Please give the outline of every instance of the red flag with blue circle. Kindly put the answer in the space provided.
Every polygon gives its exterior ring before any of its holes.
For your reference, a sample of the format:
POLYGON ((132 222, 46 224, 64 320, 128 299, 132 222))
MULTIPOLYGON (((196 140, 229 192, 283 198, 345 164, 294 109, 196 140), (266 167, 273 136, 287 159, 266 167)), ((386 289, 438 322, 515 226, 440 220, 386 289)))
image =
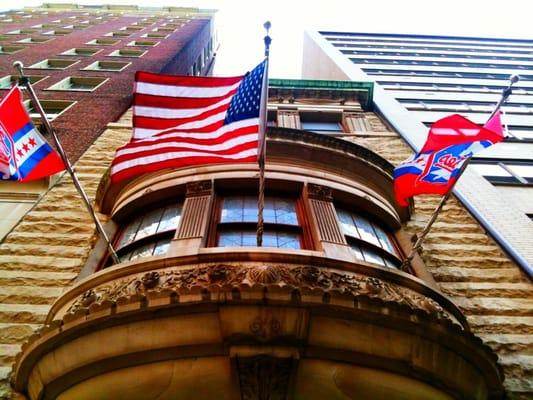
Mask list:
POLYGON ((27 112, 22 103, 22 95, 19 87, 15 86, 0 100, 0 178, 4 180, 27 181, 39 179, 50 176, 65 169, 63 161, 40 134, 33 124, 27 112))
POLYGON ((420 194, 436 194, 445 195, 457 179, 463 163, 474 154, 504 139, 502 123, 499 111, 482 127, 457 114, 445 117, 435 122, 430 129, 427 140, 420 152, 416 154, 394 169, 394 187, 397 201, 399 205, 404 207, 408 206, 408 198, 420 194))

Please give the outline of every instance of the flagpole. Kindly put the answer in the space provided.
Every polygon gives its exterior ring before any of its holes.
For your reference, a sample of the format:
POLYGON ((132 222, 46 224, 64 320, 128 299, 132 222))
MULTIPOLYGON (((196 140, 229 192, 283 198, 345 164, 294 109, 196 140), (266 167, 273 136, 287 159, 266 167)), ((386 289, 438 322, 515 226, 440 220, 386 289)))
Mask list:
POLYGON ((96 215, 96 214, 89 200, 74 171, 72 166, 65 153, 55 131, 46 117, 45 113, 30 82, 29 78, 24 74, 22 62, 16 61, 13 65, 18 71, 20 75, 19 83, 27 88, 29 94, 35 108, 41 116, 42 122, 47 131, 52 137, 56 146, 57 150, 60 155, 71 178, 96 226, 97 230, 106 243, 113 261, 116 264, 121 263, 109 239, 96 215))
MULTIPOLYGON (((408 266, 418 251, 420 249, 425 238, 429 232, 433 224, 447 201, 450 197, 455 186, 459 179, 466 169, 470 161, 471 157, 465 160, 458 173, 457 177, 446 194, 441 199, 438 205, 423 229, 417 237, 416 241, 408 256, 402 262, 400 269, 405 270, 408 266)), ((504 88, 502 92, 501 97, 487 120, 487 122, 495 115, 509 97, 512 92, 512 85, 520 80, 519 75, 511 75, 509 79, 510 81, 508 87, 504 88)))
POLYGON ((269 35, 269 31, 271 27, 271 23, 267 20, 263 25, 266 31, 266 35, 264 38, 265 50, 264 57, 265 55, 261 99, 259 121, 259 139, 258 154, 259 176, 258 209, 258 219, 256 236, 257 246, 262 248, 264 227, 264 219, 263 215, 264 207, 265 178, 266 140, 267 118, 268 94, 268 74, 269 50, 272 39, 269 35))

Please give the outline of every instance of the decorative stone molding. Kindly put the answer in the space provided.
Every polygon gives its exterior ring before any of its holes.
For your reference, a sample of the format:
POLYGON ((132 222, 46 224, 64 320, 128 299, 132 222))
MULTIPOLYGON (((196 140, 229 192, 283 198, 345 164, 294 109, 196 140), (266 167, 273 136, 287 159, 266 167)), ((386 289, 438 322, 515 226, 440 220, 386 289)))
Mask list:
POLYGON ((209 180, 205 180, 203 181, 190 182, 186 184, 186 197, 206 196, 211 194, 212 190, 212 182, 209 180))
POLYGON ((233 288, 257 288, 257 286, 266 288, 295 289, 313 293, 322 293, 323 303, 328 303, 332 295, 355 297, 362 296, 379 299, 385 302, 392 302, 406 306, 410 309, 422 311, 435 318, 455 321, 453 315, 443 309, 436 301, 405 287, 361 274, 325 269, 309 265, 255 264, 215 264, 184 268, 169 268, 135 275, 107 283, 88 290, 74 300, 66 314, 75 314, 81 309, 97 304, 120 301, 120 299, 135 296, 150 296, 155 292, 175 291, 178 296, 185 291, 201 291, 216 292, 227 291, 233 288))
POLYGON ((309 198, 310 198, 323 201, 333 201, 332 189, 328 187, 320 185, 312 184, 308 184, 307 187, 307 191, 309 198))

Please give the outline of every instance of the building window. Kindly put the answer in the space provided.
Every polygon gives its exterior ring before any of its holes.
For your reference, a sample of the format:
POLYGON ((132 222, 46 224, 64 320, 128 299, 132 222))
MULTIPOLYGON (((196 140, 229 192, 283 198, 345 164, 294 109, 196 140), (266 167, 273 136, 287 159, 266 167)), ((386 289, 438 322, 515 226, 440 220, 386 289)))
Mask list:
POLYGON ((144 29, 144 27, 135 26, 131 25, 133 26, 129 26, 121 28, 120 27, 120 31, 124 31, 132 33, 134 33, 136 32, 144 29))
POLYGON ((47 88, 46 90, 71 91, 94 91, 104 83, 108 78, 90 77, 68 77, 47 88))
MULTIPOLYGON (((0 89, 10 89, 14 84, 18 82, 19 77, 12 75, 8 75, 1 78, 0 79, 0 89)), ((25 76, 30 79, 30 83, 34 84, 46 78, 46 76, 39 76, 32 75, 28 76, 25 76)))
POLYGON ((475 160, 469 165, 494 185, 533 185, 533 165, 529 162, 486 162, 475 160))
POLYGON ((142 46, 153 47, 160 43, 158 41, 148 40, 136 40, 128 43, 127 46, 142 46))
POLYGON ((73 32, 72 30, 68 29, 55 29, 57 30, 53 30, 41 33, 44 35, 61 36, 66 35, 73 32))
MULTIPOLYGON (((40 102, 43 109, 48 120, 51 121, 55 119, 59 116, 66 111, 76 103, 75 101, 61 100, 41 100, 40 102)), ((25 100, 24 104, 33 122, 38 128, 41 124, 41 116, 35 109, 32 102, 29 100, 25 100)))
POLYGON ((63 55, 84 56, 91 56, 101 51, 102 51, 102 49, 94 48, 73 48, 68 50, 61 53, 59 54, 63 55))
POLYGON ((341 134, 344 130, 342 124, 342 113, 340 112, 313 111, 299 110, 301 129, 323 134, 341 134))
POLYGON ((40 69, 65 69, 79 62, 79 61, 74 60, 54 59, 48 59, 41 61, 30 66, 27 68, 40 69))
POLYGON ((118 43, 119 41, 120 40, 112 39, 107 39, 101 38, 103 39, 94 39, 86 43, 86 44, 91 45, 97 45, 112 46, 118 43))
POLYGON ((113 61, 97 61, 82 69, 85 70, 93 70, 113 72, 119 72, 123 70, 132 63, 127 62, 113 61))
POLYGON ((121 262, 132 260, 139 258, 166 254, 172 238, 177 228, 181 218, 182 204, 175 204, 157 208, 141 215, 137 215, 127 223, 127 224, 122 230, 116 245, 116 250, 121 262))
POLYGON ((29 29, 25 28, 27 29, 20 29, 8 32, 6 34, 11 35, 15 35, 32 34, 36 33, 39 31, 36 29, 29 29))
POLYGON ((167 34, 159 33, 146 33, 141 36, 142 38, 157 39, 163 39, 167 37, 168 36, 167 34))
POLYGON ((133 33, 129 32, 123 31, 120 31, 116 32, 110 32, 104 35, 104 36, 115 37, 127 37, 131 35, 133 33))
POLYGON ((302 129, 310 131, 317 133, 329 134, 342 133, 343 131, 342 125, 338 122, 334 122, 312 121, 301 121, 301 125, 302 129))
POLYGON ((0 54, 13 54, 18 52, 24 49, 26 47, 22 46, 12 46, 10 45, 6 46, 2 45, 4 46, 0 46, 0 54))
POLYGON ((107 56, 118 57, 133 57, 137 58, 140 57, 146 53, 146 51, 129 49, 120 49, 112 52, 107 56))
POLYGON ((54 39, 53 38, 41 37, 28 37, 30 38, 26 38, 16 41, 19 43, 31 43, 29 44, 36 43, 44 43, 54 39))
MULTIPOLYGON (((235 246, 256 246, 256 232, 258 212, 257 196, 241 195, 243 196, 228 196, 221 199, 220 216, 217 232, 218 234, 217 245, 222 247, 235 246)), ((298 218, 296 200, 292 198, 265 196, 263 247, 271 247, 297 249, 302 248, 302 232, 298 218)))
POLYGON ((341 226, 341 228, 356 258, 360 260, 385 266, 396 268, 401 264, 398 251, 391 237, 384 228, 372 221, 357 213, 341 209, 337 209, 337 213, 341 226))

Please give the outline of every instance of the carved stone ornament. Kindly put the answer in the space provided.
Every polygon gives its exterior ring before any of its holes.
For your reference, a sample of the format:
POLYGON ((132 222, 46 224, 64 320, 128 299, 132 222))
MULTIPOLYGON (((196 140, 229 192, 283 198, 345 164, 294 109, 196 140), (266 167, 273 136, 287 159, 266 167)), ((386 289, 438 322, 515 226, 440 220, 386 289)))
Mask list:
POLYGON ((279 358, 264 355, 252 357, 239 357, 237 360, 237 370, 239 378, 241 397, 242 400, 286 400, 288 394, 290 378, 295 367, 295 360, 288 358, 279 358))
POLYGON ((307 187, 309 197, 317 200, 328 201, 333 201, 332 189, 328 187, 323 186, 314 184, 308 184, 307 187))
POLYGON ((192 182, 186 183, 186 196, 191 197, 202 196, 210 194, 212 189, 212 182, 209 180, 203 180, 205 181, 192 182))
POLYGON ((270 265, 256 263, 252 264, 226 264, 198 265, 194 267, 174 267, 132 276, 110 282, 86 291, 75 300, 67 312, 72 313, 81 308, 88 308, 91 304, 106 301, 116 301, 120 298, 138 295, 143 296, 151 292, 167 290, 179 292, 198 288, 212 291, 216 291, 260 285, 266 288, 280 288, 320 290, 326 293, 332 291, 340 295, 365 296, 405 305, 413 309, 423 310, 439 318, 450 319, 450 315, 435 301, 410 289, 375 278, 349 272, 337 271, 306 265, 270 265))

